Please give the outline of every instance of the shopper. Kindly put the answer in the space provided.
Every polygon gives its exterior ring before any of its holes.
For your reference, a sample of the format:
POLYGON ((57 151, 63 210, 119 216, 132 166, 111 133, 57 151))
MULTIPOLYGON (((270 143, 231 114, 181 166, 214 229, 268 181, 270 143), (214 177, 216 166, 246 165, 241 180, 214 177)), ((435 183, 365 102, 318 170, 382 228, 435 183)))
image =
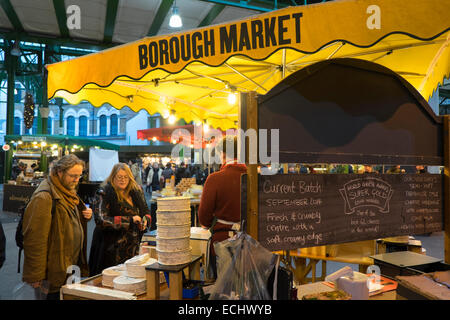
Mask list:
POLYGON ((154 161, 152 168, 150 168, 147 178, 147 186, 149 186, 150 201, 152 198, 152 192, 154 191, 161 190, 161 179, 163 170, 160 168, 158 163, 154 161))
POLYGON ((3 265, 5 260, 6 244, 6 239, 2 225, 1 220, 0 222, 0 270, 3 265))
POLYGON ((172 175, 174 175, 174 171, 172 169, 172 165, 170 162, 166 164, 166 168, 162 171, 162 176, 164 180, 164 184, 167 179, 171 179, 172 175))
POLYGON ((60 287, 66 283, 68 267, 72 265, 80 267, 81 276, 88 276, 86 253, 86 222, 92 218, 92 210, 86 207, 77 195, 76 190, 85 163, 74 155, 70 154, 63 157, 53 164, 49 177, 42 182, 33 194, 25 211, 23 219, 23 234, 24 254, 23 281, 30 284, 36 291, 36 296, 41 296, 41 293, 47 294, 47 300, 58 300, 60 287))
POLYGON ((93 204, 94 214, 96 225, 93 235, 89 259, 89 268, 91 276, 99 274, 106 268, 120 264, 138 254, 140 242, 145 230, 151 219, 150 214, 143 191, 137 184, 129 167, 124 163, 118 163, 113 168, 109 176, 100 188, 93 204))
POLYGON ((176 186, 183 178, 191 178, 189 170, 186 166, 184 162, 181 162, 180 166, 177 169, 175 175, 175 182, 176 186))
POLYGON ((142 187, 142 181, 141 174, 141 170, 137 159, 133 160, 134 161, 130 160, 129 162, 129 166, 133 175, 134 179, 138 185, 142 187))
POLYGON ((211 174, 207 178, 203 190, 199 207, 198 215, 200 224, 204 227, 209 228, 212 234, 210 245, 210 254, 209 256, 214 278, 217 278, 216 258, 213 244, 227 239, 234 234, 236 228, 235 224, 240 222, 240 204, 241 188, 240 190, 241 175, 246 173, 246 165, 237 163, 237 137, 228 137, 221 140, 217 145, 222 147, 223 152, 221 153, 222 165, 219 171, 211 174), (227 143, 234 147, 227 152, 227 143), (232 157, 231 150, 234 152, 232 157))
POLYGON ((14 159, 12 166, 12 170, 11 177, 12 180, 16 180, 19 175, 21 172, 22 171, 20 166, 17 162, 17 159, 14 159))

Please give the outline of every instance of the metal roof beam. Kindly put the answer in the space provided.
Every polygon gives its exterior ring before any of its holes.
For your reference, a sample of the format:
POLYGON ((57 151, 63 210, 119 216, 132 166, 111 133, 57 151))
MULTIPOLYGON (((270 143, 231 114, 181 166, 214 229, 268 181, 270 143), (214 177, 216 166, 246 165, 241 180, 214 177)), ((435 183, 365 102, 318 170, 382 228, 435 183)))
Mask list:
POLYGON ((20 41, 37 43, 51 45, 64 46, 71 47, 94 50, 102 50, 110 48, 116 45, 120 45, 122 43, 111 43, 107 44, 102 42, 92 41, 81 39, 66 38, 54 37, 49 35, 39 34, 33 34, 26 32, 17 32, 15 31, 11 32, 11 30, 0 29, 0 38, 12 40, 20 40, 20 41))
POLYGON ((198 27, 202 27, 206 26, 211 25, 215 18, 222 12, 225 7, 225 5, 219 4, 215 4, 198 26, 198 27))
POLYGON ((21 22, 16 13, 14 8, 11 3, 10 0, 0 0, 0 4, 7 15, 9 20, 13 26, 16 32, 17 31, 24 31, 24 29, 21 22))
POLYGON ((57 0, 53 0, 53 4, 58 24, 61 37, 65 38, 69 38, 70 37, 69 32, 67 25, 67 21, 66 10, 64 3, 64 1, 57 0))
POLYGON ((199 0, 201 1, 229 6, 241 8, 258 11, 263 12, 269 12, 275 9, 283 8, 289 6, 285 4, 277 4, 277 1, 242 1, 220 0, 199 0))
POLYGON ((111 43, 114 31, 116 19, 118 8, 119 0, 108 0, 107 7, 105 23, 104 34, 104 40, 102 40, 106 43, 111 43))
POLYGON ((163 22, 170 10, 173 4, 174 0, 162 0, 162 2, 158 10, 151 26, 149 30, 147 35, 150 36, 156 36, 159 31, 163 22))

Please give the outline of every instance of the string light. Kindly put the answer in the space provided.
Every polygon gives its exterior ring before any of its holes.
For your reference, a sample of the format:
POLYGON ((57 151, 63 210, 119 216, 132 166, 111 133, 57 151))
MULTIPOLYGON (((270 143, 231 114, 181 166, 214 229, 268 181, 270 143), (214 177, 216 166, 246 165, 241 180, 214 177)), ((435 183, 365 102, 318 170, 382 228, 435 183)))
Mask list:
POLYGON ((26 129, 30 129, 33 125, 34 115, 35 103, 34 105, 33 97, 30 93, 26 93, 25 97, 24 110, 24 120, 26 128, 26 129))

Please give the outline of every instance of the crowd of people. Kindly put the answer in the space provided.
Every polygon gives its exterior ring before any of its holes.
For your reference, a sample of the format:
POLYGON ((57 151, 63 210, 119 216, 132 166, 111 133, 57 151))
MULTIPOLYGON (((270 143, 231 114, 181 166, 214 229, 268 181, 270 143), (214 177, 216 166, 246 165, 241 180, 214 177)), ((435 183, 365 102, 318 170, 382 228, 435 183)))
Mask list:
POLYGON ((166 180, 174 179, 176 185, 184 178, 196 178, 196 184, 201 185, 205 183, 206 179, 211 172, 215 171, 207 168, 203 168, 199 165, 188 165, 183 162, 176 164, 172 162, 168 162, 165 166, 160 162, 155 162, 144 165, 141 159, 133 159, 128 161, 128 165, 132 172, 134 178, 138 185, 142 186, 146 193, 150 194, 151 199, 152 192, 162 190, 165 186, 166 180))

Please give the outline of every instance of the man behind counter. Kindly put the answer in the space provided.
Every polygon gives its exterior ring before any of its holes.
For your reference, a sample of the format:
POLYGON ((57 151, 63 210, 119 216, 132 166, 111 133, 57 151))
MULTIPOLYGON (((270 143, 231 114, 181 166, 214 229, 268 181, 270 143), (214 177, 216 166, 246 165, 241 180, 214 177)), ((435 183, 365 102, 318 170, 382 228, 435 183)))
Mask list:
POLYGON ((239 164, 237 160, 237 136, 232 137, 227 137, 218 142, 216 148, 222 161, 222 165, 219 171, 211 174, 207 178, 203 190, 198 213, 199 221, 202 226, 210 229, 212 236, 210 244, 210 265, 211 263, 214 278, 217 278, 216 258, 213 244, 217 242, 223 241, 234 235, 235 226, 234 225, 240 221, 240 198, 241 192, 240 187, 241 175, 245 173, 247 169, 245 164, 239 164))

